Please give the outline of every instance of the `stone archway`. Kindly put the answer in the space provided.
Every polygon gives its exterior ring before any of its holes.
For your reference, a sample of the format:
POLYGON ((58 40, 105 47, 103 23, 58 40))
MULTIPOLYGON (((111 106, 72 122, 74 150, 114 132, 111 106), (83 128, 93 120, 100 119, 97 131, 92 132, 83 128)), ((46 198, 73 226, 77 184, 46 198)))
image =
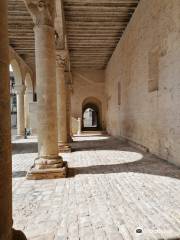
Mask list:
POLYGON ((87 130, 85 131, 92 130, 101 130, 102 128, 102 106, 101 101, 94 97, 89 97, 85 99, 82 104, 82 130, 87 130))

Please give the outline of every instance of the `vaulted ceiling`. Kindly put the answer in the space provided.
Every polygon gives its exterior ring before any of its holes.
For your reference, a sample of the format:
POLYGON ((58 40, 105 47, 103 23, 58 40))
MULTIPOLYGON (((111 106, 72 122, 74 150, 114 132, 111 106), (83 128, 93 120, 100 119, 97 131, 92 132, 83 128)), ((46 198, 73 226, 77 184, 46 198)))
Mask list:
MULTIPOLYGON (((65 25, 67 36, 67 41, 70 54, 71 68, 104 69, 106 66, 113 52, 125 29, 132 15, 138 4, 139 0, 72 0, 63 0, 65 21, 65 25)), ((10 44, 27 63, 29 65, 34 69, 35 63, 35 50, 34 41, 33 24, 32 19, 26 8, 23 0, 8 0, 9 40, 10 38, 10 44)))

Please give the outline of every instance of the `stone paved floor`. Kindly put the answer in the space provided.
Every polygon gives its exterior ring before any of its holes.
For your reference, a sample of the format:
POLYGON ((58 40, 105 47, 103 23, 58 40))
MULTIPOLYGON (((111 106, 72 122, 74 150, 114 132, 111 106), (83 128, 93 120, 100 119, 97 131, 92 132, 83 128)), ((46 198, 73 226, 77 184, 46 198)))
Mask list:
POLYGON ((83 136, 79 137, 75 137, 75 141, 72 145, 75 152, 63 154, 64 158, 68 163, 70 168, 69 173, 69 178, 56 180, 38 180, 40 181, 26 180, 24 177, 28 168, 32 165, 33 161, 37 154, 37 145, 30 139, 28 143, 18 140, 13 148, 13 197, 14 225, 16 229, 22 229, 30 240, 107 240, 154 239, 180 239, 180 170, 174 166, 167 163, 149 154, 141 152, 120 141, 103 136, 94 136, 89 137, 83 136), (143 232, 140 234, 136 233, 136 228, 141 228, 143 232))

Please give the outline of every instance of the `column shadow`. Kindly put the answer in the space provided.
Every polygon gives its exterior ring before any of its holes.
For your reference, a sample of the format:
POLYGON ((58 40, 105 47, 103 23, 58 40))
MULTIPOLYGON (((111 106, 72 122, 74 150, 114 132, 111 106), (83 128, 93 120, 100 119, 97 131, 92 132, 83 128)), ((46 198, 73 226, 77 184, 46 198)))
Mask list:
POLYGON ((142 159, 134 161, 131 161, 121 162, 117 164, 109 164, 107 159, 107 164, 101 165, 95 165, 80 167, 70 167, 68 171, 68 177, 75 177, 76 175, 89 174, 105 174, 122 173, 126 173, 130 172, 161 176, 175 178, 179 180, 180 178, 180 168, 174 165, 147 152, 144 152, 129 145, 127 141, 116 139, 111 138, 111 141, 108 139, 86 140, 74 142, 72 144, 73 152, 86 151, 90 151, 107 150, 111 150, 132 152, 141 153, 142 155, 142 159))

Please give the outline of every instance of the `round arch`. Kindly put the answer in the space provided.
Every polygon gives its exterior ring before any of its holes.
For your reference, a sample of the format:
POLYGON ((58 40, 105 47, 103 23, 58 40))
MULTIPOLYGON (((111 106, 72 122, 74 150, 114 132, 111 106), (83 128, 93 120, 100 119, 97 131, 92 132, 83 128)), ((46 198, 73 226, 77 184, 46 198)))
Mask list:
POLYGON ((82 129, 85 130, 101 130, 102 128, 102 105, 101 101, 94 97, 88 97, 83 101, 82 106, 82 129), (93 122, 94 120, 94 126, 90 127, 86 127, 85 124, 85 117, 84 115, 87 110, 91 113, 92 119, 93 122), (94 119, 93 121, 93 117, 94 119), (93 116, 94 114, 94 117, 93 116))
POLYGON ((16 60, 17 59, 12 59, 10 62, 11 68, 12 66, 13 73, 15 80, 15 84, 18 85, 22 85, 23 81, 22 80, 22 76, 19 64, 18 63, 16 60))

